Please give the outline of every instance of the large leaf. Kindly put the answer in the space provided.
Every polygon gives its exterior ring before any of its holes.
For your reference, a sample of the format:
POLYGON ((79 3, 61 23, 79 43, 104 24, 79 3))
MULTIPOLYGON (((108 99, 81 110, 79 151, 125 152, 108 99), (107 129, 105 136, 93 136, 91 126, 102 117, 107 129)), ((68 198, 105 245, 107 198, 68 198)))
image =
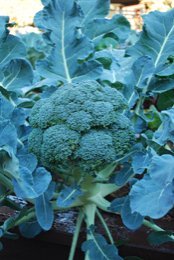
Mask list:
POLYGON ((151 58, 147 56, 143 56, 139 58, 133 63, 132 69, 134 77, 134 83, 136 88, 140 89, 144 88, 147 84, 147 81, 149 77, 153 75, 154 71, 154 68, 153 63, 151 58))
POLYGON ((6 119, 10 119, 12 115, 14 108, 14 106, 4 97, 0 94, 0 120, 2 120, 2 118, 6 119))
POLYGON ((50 0, 41 0, 41 1, 43 5, 47 5, 48 4, 50 0))
POLYGON ((35 205, 36 215, 38 222, 43 229, 45 230, 49 230, 51 227, 53 223, 54 217, 54 213, 50 199, 52 198, 54 191, 55 187, 54 182, 52 186, 52 184, 49 186, 47 191, 42 194, 42 195, 35 199, 35 205))
POLYGON ((170 78, 164 78, 152 77, 150 81, 149 79, 149 90, 151 90, 155 93, 162 93, 173 89, 174 83, 174 79, 170 78))
POLYGON ((25 149, 24 148, 20 150, 19 151, 17 155, 18 159, 19 159, 19 163, 21 167, 24 167, 28 169, 32 172, 34 172, 35 168, 36 170, 37 164, 37 160, 35 155, 30 153, 25 149))
POLYGON ((42 167, 39 167, 34 171, 33 176, 34 184, 34 188, 38 195, 40 195, 44 193, 48 188, 52 179, 51 174, 51 173, 46 170, 46 169, 42 167))
POLYGON ((19 227, 20 232, 22 235, 23 236, 27 238, 32 238, 39 234, 42 230, 42 229, 36 220, 32 220, 26 223, 20 224, 19 227))
POLYGON ((121 213, 121 211, 125 203, 125 201, 127 197, 125 196, 123 197, 117 198, 112 201, 110 206, 109 209, 110 210, 115 213, 121 213))
POLYGON ((17 176, 13 175, 13 180, 14 190, 17 196, 24 199, 30 198, 32 199, 38 196, 38 195, 33 186, 34 186, 34 183, 33 178, 31 170, 30 172, 27 168, 21 167, 19 173, 17 176))
MULTIPOLYGON (((37 26, 45 31, 45 38, 50 41, 53 47, 50 55, 44 60, 38 63, 37 68, 41 76, 48 78, 54 78, 64 82, 68 82, 77 81, 79 76, 80 77, 87 73, 88 75, 84 77, 97 78, 101 73, 101 68, 100 64, 95 61, 90 61, 81 64, 79 61, 84 59, 88 57, 93 51, 93 46, 91 42, 87 37, 83 35, 80 26, 80 24, 83 18, 82 10, 76 1, 72 0, 68 1, 60 0, 54 0, 49 2, 49 4, 45 6, 43 10, 37 14, 35 18, 35 22, 37 26)), ((80 79, 84 79, 83 77, 80 79)))
POLYGON ((144 170, 148 168, 151 162, 152 155, 151 151, 146 151, 147 150, 143 151, 139 151, 132 156, 132 164, 133 170, 135 174, 141 174, 145 171, 144 170))
POLYGON ((66 187, 65 189, 61 190, 61 191, 57 200, 57 205, 62 208, 64 208, 72 205, 73 203, 77 198, 83 194, 80 188, 81 187, 75 186, 71 187, 66 187))
POLYGON ((119 213, 121 214, 121 218, 123 222, 124 225, 128 228, 132 230, 135 230, 142 226, 143 220, 143 216, 141 216, 138 212, 132 213, 130 206, 130 201, 129 196, 126 196, 124 197, 114 199, 111 203, 111 205, 109 209, 110 210, 113 212, 118 214, 119 213))
MULTIPOLYGON (((0 148, 0 174, 6 174, 10 179, 13 175, 14 176, 18 177, 19 171, 19 164, 18 160, 15 155, 13 150, 12 147, 6 146, 2 146, 4 147, 0 148)), ((9 184, 5 182, 1 182, 6 186, 6 183, 9 189, 9 184)), ((8 182, 8 177, 7 180, 8 182)))
POLYGON ((101 62, 104 68, 103 72, 100 78, 102 80, 106 80, 112 82, 110 83, 115 83, 113 82, 124 80, 122 76, 121 78, 121 73, 119 73, 122 68, 123 67, 124 67, 125 70, 125 66, 123 66, 121 66, 121 62, 124 58, 123 57, 125 53, 123 50, 120 55, 120 51, 115 49, 109 48, 107 49, 103 49, 100 51, 95 52, 95 59, 96 59, 100 62, 101 62))
POLYGON ((170 55, 173 55, 174 30, 174 9, 171 10, 163 13, 158 11, 152 12, 145 16, 144 19, 144 24, 143 33, 142 33, 140 38, 134 46, 129 48, 128 50, 128 54, 138 58, 138 57, 146 55, 152 58, 154 63, 154 66, 157 67, 165 63, 170 55))
POLYGON ((166 92, 161 94, 158 96, 157 105, 156 105, 158 110, 164 110, 168 109, 172 107, 174 103, 174 89, 167 91, 166 92))
POLYGON ((31 199, 37 198, 38 197, 44 193, 47 189, 51 181, 51 177, 50 173, 43 168, 42 167, 35 169, 37 170, 33 173, 28 169, 24 167, 21 167, 19 172, 18 176, 14 176, 13 174, 13 182, 14 188, 16 195, 24 199, 30 198, 31 199))
POLYGON ((174 64, 173 63, 171 64, 167 64, 164 66, 159 70, 157 70, 159 71, 155 74, 161 77, 172 76, 174 75, 174 64))
POLYGON ((140 214, 136 212, 132 212, 130 206, 130 200, 128 196, 125 200, 121 210, 121 217, 123 222, 126 227, 132 230, 135 230, 142 226, 143 220, 143 216, 140 215, 140 214))
POLYGON ((2 70, 2 71, 0 75, 0 80, 2 87, 10 91, 15 91, 21 89, 21 88, 31 84, 33 79, 33 72, 31 66, 26 60, 22 59, 14 59, 16 60, 11 60, 2 70))
POLYGON ((132 187, 130 194, 130 205, 133 212, 137 212, 144 216, 148 216, 157 219, 163 217, 174 205, 173 181, 174 177, 174 156, 165 154, 167 155, 157 156, 159 155, 153 157, 151 164, 149 168, 148 172, 142 180, 136 182, 132 187))
POLYGON ((84 26, 93 20, 98 18, 102 18, 106 17, 109 13, 110 9, 110 0, 104 0, 106 1, 100 0, 87 0, 89 1, 83 0, 79 0, 79 3, 82 9, 84 14, 84 19, 83 17, 82 24, 80 25, 84 26))
POLYGON ((162 122, 162 123, 159 128, 154 134, 154 140, 161 145, 167 144, 165 143, 168 141, 170 141, 174 143, 174 108, 171 108, 171 109, 164 111, 161 112, 162 122))
POLYGON ((84 31, 87 36, 95 41, 95 45, 101 38, 101 36, 103 36, 109 32, 109 33, 113 33, 117 36, 117 40, 122 43, 123 42, 127 39, 130 33, 130 25, 128 21, 124 16, 120 15, 115 15, 110 19, 107 18, 103 19, 96 19, 87 24, 85 29, 84 30, 84 31))
POLYGON ((5 65, 9 63, 12 59, 23 58, 26 54, 26 50, 24 45, 18 37, 12 35, 8 35, 8 36, 5 40, 0 42, 0 68, 1 68, 5 65))
POLYGON ((122 258, 118 255, 118 251, 115 245, 111 245, 107 243, 106 239, 101 235, 94 232, 93 227, 90 227, 89 232, 91 239, 90 239, 86 241, 82 244, 82 250, 88 254, 90 260, 94 260, 98 259, 105 260, 121 260, 122 258))
POLYGON ((17 134, 15 126, 9 121, 11 120, 7 120, 3 119, 5 120, 0 120, 0 147, 3 146, 9 146, 13 148, 14 150, 15 151, 16 151, 17 145, 17 134))
POLYGON ((8 35, 7 24, 9 21, 9 17, 7 16, 0 16, 0 39, 1 41, 8 35))
POLYGON ((112 180, 117 186, 122 186, 126 184, 130 178, 131 177, 133 176, 133 170, 130 164, 126 163, 122 166, 124 167, 116 174, 112 180))
POLYGON ((169 242, 174 242, 174 234, 173 232, 161 231, 154 231, 150 233, 148 237, 148 242, 153 246, 158 246, 164 243, 169 242))
POLYGON ((22 127, 25 123, 25 121, 28 116, 27 112, 25 109, 21 108, 19 108, 15 107, 12 114, 11 119, 11 120, 15 126, 17 130, 21 125, 22 127))
MULTIPOLYGON (((127 50, 127 54, 135 58, 138 58, 145 55, 151 57, 153 64, 151 67, 153 71, 155 69, 154 74, 149 77, 144 93, 145 95, 148 90, 160 93, 173 88, 174 80, 166 78, 161 78, 157 76, 159 71, 159 76, 163 76, 160 72, 162 68, 166 66, 165 64, 168 63, 168 58, 173 55, 174 30, 174 9, 163 13, 158 11, 152 12, 144 17, 144 24, 143 31, 141 34, 140 38, 135 45, 131 47, 127 50)), ((167 72, 166 72, 166 74, 172 74, 167 72)), ((165 75, 165 70, 164 73, 165 75)))

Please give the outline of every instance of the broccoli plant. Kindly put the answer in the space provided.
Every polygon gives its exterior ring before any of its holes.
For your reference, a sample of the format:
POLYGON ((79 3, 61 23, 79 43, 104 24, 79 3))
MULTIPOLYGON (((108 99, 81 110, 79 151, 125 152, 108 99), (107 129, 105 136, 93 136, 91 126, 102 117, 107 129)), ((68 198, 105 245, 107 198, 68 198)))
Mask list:
MULTIPOLYGON (((103 197, 105 197, 118 189, 117 185, 108 183, 114 168, 119 160, 129 153, 135 140, 135 133, 131 122, 123 113, 127 106, 126 100, 121 93, 115 89, 108 86, 103 87, 97 81, 83 81, 76 83, 71 83, 64 85, 57 90, 48 98, 39 100, 32 109, 29 120, 33 129, 29 136, 29 148, 37 157, 41 164, 53 173, 53 177, 59 175, 64 181, 65 187, 58 196, 57 205, 61 208, 68 206, 79 205, 79 221, 77 224, 79 228, 84 217, 89 232, 93 232, 92 228, 95 224, 95 215, 99 214, 98 209, 106 209, 111 204, 103 197), (110 172, 106 169, 111 166, 110 172), (105 183, 101 183, 104 179, 105 183)), ((118 258, 116 249, 113 244, 112 248, 114 256, 118 258)), ((70 255, 70 260, 74 252, 74 243, 70 255)), ((79 235, 75 232, 75 239, 79 235)), ((87 235, 89 240, 91 235, 87 235)))
POLYGON ((103 216, 103 212, 120 215, 123 225, 134 231, 144 225, 153 230, 148 239, 151 243, 174 242, 174 234, 159 227, 154 220, 165 216, 174 206, 173 194, 174 174, 174 152, 173 148, 174 136, 173 132, 174 126, 173 71, 174 9, 164 13, 154 12, 144 17, 143 32, 132 42, 129 22, 121 15, 116 15, 111 18, 106 18, 109 13, 109 0, 86 1, 82 0, 42 0, 43 10, 36 14, 35 23, 43 32, 42 46, 38 50, 48 50, 42 55, 34 56, 34 71, 26 58, 26 48, 20 39, 9 34, 7 27, 10 26, 6 17, 0 19, 1 28, 0 33, 1 46, 0 51, 1 84, 0 109, 0 205, 9 205, 16 210, 14 215, 6 220, 0 227, 0 237, 14 235, 8 232, 17 225, 22 235, 29 238, 36 236, 43 230, 47 231, 53 226, 54 212, 73 209, 78 212, 69 258, 73 260, 82 223, 86 224, 86 240, 82 245, 86 260, 101 259, 122 259, 103 216), (116 198, 111 202, 107 196, 121 189, 125 184, 128 188, 126 196, 116 198), (100 220, 106 232, 106 237, 98 233, 96 226, 97 220, 100 220), (22 198, 24 205, 20 206, 12 197, 22 198))

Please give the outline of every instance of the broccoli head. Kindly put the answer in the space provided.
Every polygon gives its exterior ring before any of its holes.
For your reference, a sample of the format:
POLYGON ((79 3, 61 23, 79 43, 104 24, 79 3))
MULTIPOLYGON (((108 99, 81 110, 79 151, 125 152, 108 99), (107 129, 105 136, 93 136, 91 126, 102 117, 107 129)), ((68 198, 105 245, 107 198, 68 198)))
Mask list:
POLYGON ((97 81, 87 81, 83 82, 67 84, 59 88, 49 97, 38 101, 32 109, 29 120, 33 129, 29 137, 29 150, 34 153, 42 164, 44 166, 53 172, 59 172, 61 168, 66 170, 75 167, 84 172, 92 173, 96 172, 125 154, 129 151, 134 141, 134 132, 130 120, 123 114, 123 110, 127 107, 127 102, 121 93, 115 89, 108 86, 103 87, 97 81))

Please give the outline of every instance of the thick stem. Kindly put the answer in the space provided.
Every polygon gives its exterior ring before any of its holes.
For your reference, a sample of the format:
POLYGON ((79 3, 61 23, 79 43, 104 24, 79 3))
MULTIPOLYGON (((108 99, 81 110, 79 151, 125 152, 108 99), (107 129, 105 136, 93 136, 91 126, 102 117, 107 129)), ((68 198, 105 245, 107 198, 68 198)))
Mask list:
POLYGON ((100 191, 100 193, 102 197, 105 197, 120 189, 121 187, 114 184, 99 184, 100 186, 101 193, 100 191))
POLYGON ((107 212, 111 212, 108 208, 110 207, 111 203, 100 195, 101 194, 97 194, 97 195, 90 198, 89 197, 89 201, 93 203, 98 207, 103 210, 107 212))
MULTIPOLYGON (((92 224, 93 226, 95 223, 96 206, 94 203, 93 203, 88 203, 90 204, 86 204, 84 207, 85 220, 88 231, 90 228, 92 224)), ((87 233, 87 240, 90 240, 92 238, 90 233, 88 232, 87 233)), ((88 252, 85 255, 85 260, 90 260, 88 252)))
POLYGON ((74 233, 72 242, 69 256, 68 260, 73 260, 74 258, 76 248, 79 235, 81 226, 84 218, 84 214, 82 210, 80 210, 77 220, 76 224, 76 228, 74 233))
POLYGON ((114 244, 114 241, 111 233, 103 217, 98 209, 96 211, 97 215, 101 222, 104 228, 111 243, 112 244, 114 244))

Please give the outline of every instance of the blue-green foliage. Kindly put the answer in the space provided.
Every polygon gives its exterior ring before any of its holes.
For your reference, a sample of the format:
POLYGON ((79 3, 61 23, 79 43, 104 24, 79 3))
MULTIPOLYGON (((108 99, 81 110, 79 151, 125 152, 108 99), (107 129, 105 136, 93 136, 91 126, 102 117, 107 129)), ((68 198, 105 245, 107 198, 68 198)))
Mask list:
POLYGON ((123 224, 128 228, 132 230, 135 230, 139 228, 142 224, 143 220, 143 216, 137 212, 135 212, 133 213, 130 207, 130 200, 129 196, 125 196, 123 197, 117 198, 113 200, 109 209, 110 210, 113 212, 118 213, 116 214, 120 213, 123 224))
POLYGON ((58 207, 63 208, 65 208, 70 206, 75 202, 77 198, 83 194, 83 193, 79 186, 76 185, 72 187, 67 187, 63 189, 62 190, 59 195, 58 200, 57 198, 57 203, 58 207))
MULTIPOLYGON (((69 208, 74 205, 85 207, 92 203, 99 208, 103 209, 109 202, 101 197, 112 192, 114 188, 130 185, 130 192, 124 197, 115 199, 110 205, 109 210, 120 214, 124 225, 133 230, 148 222, 144 217, 160 218, 173 208, 174 168, 173 146, 174 138, 174 112, 173 107, 174 63, 173 52, 174 30, 174 10, 165 13, 155 12, 151 13, 145 17, 144 27, 139 39, 134 46, 123 50, 132 40, 125 41, 129 34, 129 24, 123 16, 117 15, 110 19, 105 17, 109 11, 109 0, 67 0, 42 0, 44 7, 42 11, 37 14, 35 20, 39 28, 43 30, 43 40, 40 35, 26 35, 24 42, 28 44, 28 54, 22 41, 18 37, 8 34, 9 17, 0 17, 0 199, 0 205, 10 205, 21 212, 15 217, 8 218, 0 228, 0 237, 9 235, 8 230, 14 227, 16 222, 27 221, 20 226, 21 233, 28 237, 32 237, 42 230, 49 230, 53 222, 53 207, 69 208), (44 167, 37 167, 38 162, 54 173, 61 173, 63 184, 55 188, 51 175, 44 167), (15 194, 30 202, 22 211, 20 206, 11 200, 9 194, 15 194), (39 97, 43 97, 34 106, 29 120, 33 128, 29 138, 30 149, 34 154, 29 153, 27 143, 28 135, 31 129, 28 123, 29 110, 39 97), (127 155, 134 141, 134 133, 130 120, 134 123, 137 141, 141 144, 134 147, 132 155, 127 155), (37 63, 33 82, 33 71, 31 65, 26 59, 26 53, 33 64, 38 58, 43 59, 37 63), (141 180, 137 179, 135 174, 142 174, 141 180), (98 176, 88 176, 99 171, 98 176), (116 89, 120 89, 124 95, 120 94, 116 89), (95 78, 103 85, 96 83, 95 78), (106 183, 109 179, 113 183, 106 183), (29 207, 33 202, 33 208, 29 207)), ((88 241, 83 245, 83 249, 91 259, 120 259, 116 246, 106 244, 106 240, 91 228, 88 234, 88 241)), ((161 242, 174 240, 169 231, 152 235, 151 239, 161 242)), ((83 216, 87 224, 90 219, 93 223, 94 214, 89 206, 89 215, 83 216)))
POLYGON ((23 88, 32 83, 33 79, 33 72, 31 66, 27 60, 25 59, 26 49, 20 38, 9 34, 7 27, 8 25, 8 17, 1 17, 0 20, 1 27, 0 34, 0 83, 0 145, 0 182, 5 193, 9 190, 16 193, 17 196, 27 199, 28 198, 35 198, 44 192, 47 188, 51 180, 51 176, 45 169, 41 168, 36 169, 37 167, 37 159, 33 154, 29 154, 26 147, 26 135, 30 128, 26 120, 28 116, 28 110, 17 105, 23 102, 21 96, 23 88), (41 184, 40 180, 44 181, 41 184))
POLYGON ((29 221, 31 222, 24 223, 20 225, 19 224, 19 228, 21 235, 27 238, 32 238, 39 234, 42 230, 42 229, 36 220, 35 221, 33 220, 29 221))
POLYGON ((27 53, 27 59, 30 61, 34 68, 35 68, 35 64, 38 59, 43 59, 45 56, 49 51, 49 46, 47 45, 46 44, 43 39, 42 34, 38 33, 36 33, 32 32, 32 33, 25 34, 21 34, 19 35, 22 40, 24 43, 26 47, 27 53))
POLYGON ((44 166, 53 171, 58 171, 61 167, 66 168, 74 166, 79 167, 83 170, 97 170, 107 164, 112 162, 129 151, 134 139, 134 131, 128 118, 122 114, 127 105, 126 101, 120 92, 110 87, 104 87, 95 81, 87 81, 79 83, 73 84, 68 84, 61 87, 49 98, 38 101, 31 111, 30 120, 30 125, 34 128, 29 137, 29 145, 30 149, 38 158, 44 166))
POLYGON ((48 188, 48 189, 35 199, 35 205, 36 215, 39 225, 45 230, 49 230, 52 226, 54 218, 54 213, 52 205, 53 204, 49 201, 52 199, 55 188, 55 183, 53 182, 51 182, 48 188))
POLYGON ((101 235, 95 232, 93 226, 90 226, 88 232, 90 235, 90 239, 89 239, 82 244, 82 250, 86 253, 88 254, 89 259, 93 260, 97 259, 106 260, 113 260, 111 259, 118 260, 122 260, 122 257, 119 256, 118 253, 117 247, 114 245, 108 244, 105 238, 101 235))
POLYGON ((169 242, 173 242, 173 233, 169 231, 154 231, 150 233, 148 237, 148 242, 153 246, 159 246, 164 243, 169 242))
POLYGON ((143 179, 136 182, 133 186, 130 193, 130 197, 131 201, 130 204, 133 212, 138 212, 145 217, 147 215, 155 219, 158 218, 163 217, 168 211, 174 207, 173 187, 174 173, 174 156, 167 154, 160 156, 154 156, 151 163, 148 167, 148 172, 143 179))
POLYGON ((173 143, 174 143, 174 108, 171 108, 171 109, 164 111, 162 111, 161 115, 162 119, 162 123, 159 128, 154 134, 154 140, 161 145, 163 145, 170 141, 173 143))
POLYGON ((40 75, 45 78, 51 78, 63 82, 74 82, 91 79, 99 79, 102 74, 102 66, 93 56, 96 46, 100 45, 100 41, 104 41, 108 32, 112 32, 112 36, 108 37, 116 39, 116 44, 121 43, 126 40, 130 32, 129 21, 121 15, 116 15, 111 19, 107 19, 106 17, 109 12, 110 0, 103 1, 101 0, 87 1, 79 0, 81 1, 71 0, 67 1, 61 0, 54 0, 52 1, 43 1, 44 6, 43 10, 37 13, 35 17, 35 23, 40 29, 44 31, 43 35, 45 40, 51 47, 51 52, 47 54, 45 59, 38 62, 36 67, 40 75))

